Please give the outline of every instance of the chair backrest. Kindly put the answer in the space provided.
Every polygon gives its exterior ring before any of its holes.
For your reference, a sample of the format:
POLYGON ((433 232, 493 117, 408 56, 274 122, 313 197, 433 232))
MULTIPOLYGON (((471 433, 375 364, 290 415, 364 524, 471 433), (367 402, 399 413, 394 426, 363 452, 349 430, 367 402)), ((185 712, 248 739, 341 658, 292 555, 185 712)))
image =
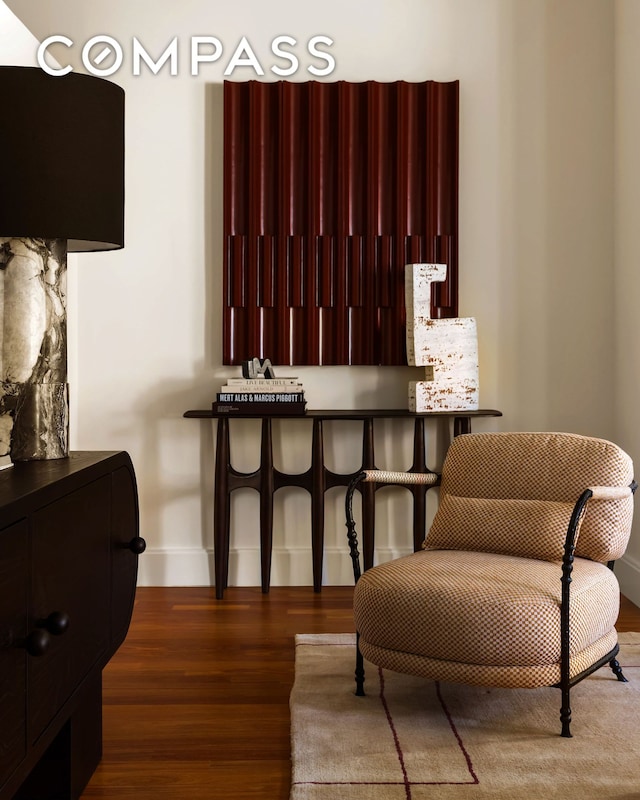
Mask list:
MULTIPOLYGON (((490 538, 498 528, 510 526, 507 536, 516 544, 516 550, 507 549, 511 554, 556 560, 558 539, 562 553, 568 518, 575 502, 583 491, 592 486, 627 486, 634 480, 632 459, 618 446, 605 440, 566 433, 481 433, 460 435, 454 439, 446 456, 442 474, 440 507, 432 528, 425 543, 430 547, 442 546, 442 538, 452 526, 451 520, 456 516, 461 528, 483 524, 490 538), (559 532, 551 549, 544 545, 544 553, 518 551, 518 547, 527 547, 526 538, 540 540, 534 528, 540 529, 542 538, 548 534, 551 518, 559 532), (507 503, 483 502, 502 500, 507 503)), ((633 509, 633 498, 590 501, 577 540, 576 555, 605 563, 623 556, 630 535, 633 509)), ((489 546, 457 549, 494 549, 489 546)))

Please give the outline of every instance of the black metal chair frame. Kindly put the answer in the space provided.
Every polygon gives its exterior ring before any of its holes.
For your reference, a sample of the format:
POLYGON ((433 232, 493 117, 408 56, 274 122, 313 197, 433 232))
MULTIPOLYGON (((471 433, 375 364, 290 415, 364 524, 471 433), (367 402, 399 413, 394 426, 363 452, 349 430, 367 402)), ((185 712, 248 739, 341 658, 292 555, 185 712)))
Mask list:
MULTIPOLYGON (((561 728, 561 736, 569 738, 572 736, 570 729, 571 718, 570 691, 572 687, 608 663, 619 682, 628 682, 616 657, 620 651, 618 644, 608 653, 588 668, 571 679, 570 674, 570 587, 573 568, 576 535, 580 521, 593 494, 592 489, 586 489, 580 496, 575 505, 570 520, 565 540, 561 579, 561 680, 552 687, 560 689, 562 698, 560 712, 561 728)), ((376 470, 365 470, 356 475, 348 486, 345 502, 347 536, 354 573, 354 584, 361 576, 360 555, 358 549, 358 541, 353 511, 353 495, 361 482, 377 482, 376 470)), ((365 696, 364 685, 365 680, 364 661, 359 645, 359 633, 356 631, 356 666, 355 670, 356 696, 365 696)), ((436 473, 424 473, 430 488, 439 485, 441 476, 436 473)), ((638 485, 634 480, 629 487, 633 494, 636 490, 638 485)), ((610 561, 607 566, 613 571, 614 562, 610 561)), ((416 473, 408 473, 415 481, 416 473)), ((381 482, 390 482, 384 478, 381 482)))

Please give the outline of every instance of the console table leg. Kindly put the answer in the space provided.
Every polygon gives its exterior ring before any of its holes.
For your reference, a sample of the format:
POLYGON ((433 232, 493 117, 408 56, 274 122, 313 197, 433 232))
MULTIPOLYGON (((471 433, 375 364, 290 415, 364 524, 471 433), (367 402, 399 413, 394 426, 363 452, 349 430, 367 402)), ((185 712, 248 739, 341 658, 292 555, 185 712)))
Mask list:
POLYGON ((454 419, 454 437, 463 434, 471 433, 471 417, 460 417, 456 416, 454 419))
POLYGON ((215 461, 214 533, 214 559, 216 598, 222 599, 227 585, 228 575, 229 543, 230 533, 230 503, 228 478, 230 469, 229 419, 223 417, 218 420, 215 461))
POLYGON ((272 556, 273 530, 273 505, 274 483, 274 473, 271 419, 263 417, 261 431, 260 493, 260 535, 261 557, 261 574, 262 590, 264 594, 269 593, 272 556))
POLYGON ((313 423, 312 444, 312 463, 311 467, 312 475, 311 500, 312 512, 312 561, 314 592, 321 592, 322 580, 324 540, 324 512, 325 474, 323 444, 323 427, 321 419, 314 419, 313 423))
MULTIPOLYGON (((420 550, 426 534, 426 495, 427 487, 419 485, 410 487, 413 497, 413 544, 415 553, 420 550)), ((427 472, 425 445, 424 418, 416 418, 414 425, 413 461, 412 470, 419 473, 427 472)))
MULTIPOLYGON (((373 564, 375 545, 375 484, 371 482, 365 482, 361 487, 363 530, 363 564, 364 570, 371 568, 373 564)), ((369 417, 363 420, 363 462, 362 469, 375 469, 374 442, 374 434, 373 419, 369 417)))

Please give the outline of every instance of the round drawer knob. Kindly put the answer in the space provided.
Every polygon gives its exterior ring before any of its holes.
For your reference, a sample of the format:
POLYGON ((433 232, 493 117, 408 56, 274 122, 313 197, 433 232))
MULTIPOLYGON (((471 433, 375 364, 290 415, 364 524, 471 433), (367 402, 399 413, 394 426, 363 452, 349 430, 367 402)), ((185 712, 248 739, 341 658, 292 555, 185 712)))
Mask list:
POLYGON ((50 645, 51 640, 51 636, 59 636, 63 634, 68 630, 70 622, 70 617, 65 611, 55 611, 49 614, 47 618, 37 620, 35 629, 30 632, 25 641, 25 646, 29 654, 34 657, 39 657, 45 654, 50 645))
POLYGON ((38 627, 43 628, 51 634, 58 636, 64 634, 68 629, 70 621, 69 615, 63 611, 54 611, 43 621, 38 622, 38 627))
POLYGON ((128 547, 131 552, 137 555, 142 554, 146 549, 146 541, 142 537, 136 536, 129 542, 128 547))
POLYGON ((25 647, 30 656, 36 657, 40 657, 44 655, 48 648, 50 643, 50 635, 45 629, 37 628, 30 633, 26 639, 25 647))

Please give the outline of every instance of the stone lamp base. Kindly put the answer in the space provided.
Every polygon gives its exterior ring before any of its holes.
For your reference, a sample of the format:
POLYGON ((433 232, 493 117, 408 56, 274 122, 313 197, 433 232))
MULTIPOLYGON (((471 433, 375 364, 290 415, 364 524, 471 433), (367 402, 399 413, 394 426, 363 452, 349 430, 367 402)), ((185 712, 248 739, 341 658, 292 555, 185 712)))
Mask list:
POLYGON ((0 238, 0 455, 10 455, 12 461, 19 461, 63 458, 68 456, 68 396, 67 373, 66 294, 67 240, 49 240, 33 238, 0 238))

